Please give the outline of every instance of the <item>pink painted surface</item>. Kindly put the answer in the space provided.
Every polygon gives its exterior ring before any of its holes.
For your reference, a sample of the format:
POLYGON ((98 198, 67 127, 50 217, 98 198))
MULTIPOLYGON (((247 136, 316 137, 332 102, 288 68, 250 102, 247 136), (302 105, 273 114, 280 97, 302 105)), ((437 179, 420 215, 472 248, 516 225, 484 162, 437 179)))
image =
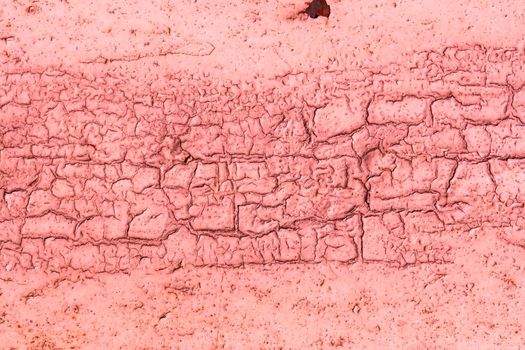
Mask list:
POLYGON ((94 2, 5 0, 0 9, 0 345, 2 349, 513 349, 525 347, 525 76, 525 10, 521 1, 341 1, 329 1, 331 17, 308 18, 303 1, 98 1, 94 2))

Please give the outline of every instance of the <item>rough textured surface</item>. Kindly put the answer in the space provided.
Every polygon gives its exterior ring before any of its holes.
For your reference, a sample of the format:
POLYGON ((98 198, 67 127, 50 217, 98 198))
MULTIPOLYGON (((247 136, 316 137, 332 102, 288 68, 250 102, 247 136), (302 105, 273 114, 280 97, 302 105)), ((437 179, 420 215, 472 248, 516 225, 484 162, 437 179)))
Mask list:
POLYGON ((220 4, 208 1, 146 4, 116 1, 78 6, 65 1, 33 2, 13 1, 0 10, 0 339, 7 349, 190 349, 223 349, 440 348, 517 348, 523 344, 525 257, 525 54, 522 43, 524 10, 514 1, 504 8, 478 1, 469 11, 484 13, 490 20, 484 22, 464 14, 469 5, 451 3, 446 13, 431 2, 417 2, 426 11, 416 12, 414 2, 371 2, 355 11, 350 3, 332 1, 330 20, 308 18, 299 2, 220 4), (378 28, 376 19, 395 16, 378 28))

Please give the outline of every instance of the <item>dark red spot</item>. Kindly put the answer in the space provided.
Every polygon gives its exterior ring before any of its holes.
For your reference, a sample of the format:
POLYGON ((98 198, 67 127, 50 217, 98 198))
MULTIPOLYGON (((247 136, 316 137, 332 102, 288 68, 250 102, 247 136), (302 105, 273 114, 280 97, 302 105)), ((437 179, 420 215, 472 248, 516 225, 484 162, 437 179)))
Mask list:
POLYGON ((330 7, 327 3, 326 0, 313 0, 303 12, 308 14, 311 18, 316 18, 320 16, 329 17, 331 12, 330 7))

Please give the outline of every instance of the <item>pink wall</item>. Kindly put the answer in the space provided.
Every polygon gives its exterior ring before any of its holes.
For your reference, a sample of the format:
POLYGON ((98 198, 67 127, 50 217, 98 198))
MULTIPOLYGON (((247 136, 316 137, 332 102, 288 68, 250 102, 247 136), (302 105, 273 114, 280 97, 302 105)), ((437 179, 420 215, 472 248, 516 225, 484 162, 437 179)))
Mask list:
POLYGON ((213 1, 99 1, 80 4, 58 1, 9 1, 0 10, 0 341, 6 349, 358 349, 408 348, 513 349, 525 345, 523 338, 525 263, 525 89, 524 8, 521 2, 461 1, 329 1, 332 15, 315 19, 297 13, 307 6, 301 1, 250 1, 230 3, 213 1))

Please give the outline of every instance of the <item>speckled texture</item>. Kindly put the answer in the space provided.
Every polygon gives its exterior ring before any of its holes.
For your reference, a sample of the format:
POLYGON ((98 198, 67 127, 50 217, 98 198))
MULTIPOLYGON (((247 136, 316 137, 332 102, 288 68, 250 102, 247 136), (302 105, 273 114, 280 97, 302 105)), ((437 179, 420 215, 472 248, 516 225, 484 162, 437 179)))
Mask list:
POLYGON ((381 348, 436 349, 517 349, 525 345, 523 336, 525 264, 525 69, 523 5, 509 0, 505 6, 485 2, 375 1, 365 3, 330 1, 331 17, 308 18, 302 1, 222 3, 214 1, 102 2, 78 4, 67 1, 9 1, 0 11, 0 343, 7 349, 289 349, 381 348))

